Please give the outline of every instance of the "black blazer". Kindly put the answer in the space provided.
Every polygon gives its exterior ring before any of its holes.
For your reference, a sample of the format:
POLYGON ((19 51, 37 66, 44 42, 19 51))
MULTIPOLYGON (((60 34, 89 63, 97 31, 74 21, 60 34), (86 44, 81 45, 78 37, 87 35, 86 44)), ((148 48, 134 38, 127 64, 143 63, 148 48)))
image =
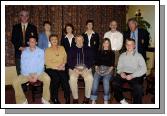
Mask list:
MULTIPOLYGON (((20 52, 19 48, 24 45, 23 44, 22 41, 23 43, 23 37, 21 23, 17 24, 13 26, 12 35, 12 42, 14 46, 15 50, 15 56, 16 58, 20 58, 21 54, 21 50, 20 52)), ((36 26, 35 26, 32 24, 28 23, 26 30, 25 39, 25 44, 24 42, 25 46, 28 46, 28 43, 27 42, 29 41, 29 37, 32 36, 32 33, 36 38, 38 37, 37 34, 37 30, 36 26)))
MULTIPOLYGON (((63 36, 61 39, 61 45, 64 46, 66 52, 67 54, 70 48, 70 44, 67 37, 63 36)), ((74 36, 72 39, 71 47, 74 47, 76 45, 74 36)))
MULTIPOLYGON (((90 41, 90 48, 92 48, 92 49, 96 54, 98 52, 99 44, 99 34, 96 32, 92 34, 90 41)), ((88 35, 85 33, 82 34, 82 35, 84 38, 84 46, 88 46, 88 40, 89 42, 88 35)))
MULTIPOLYGON (((150 40, 148 31, 144 29, 140 28, 138 28, 138 47, 137 45, 138 49, 138 52, 141 53, 145 60, 146 60, 146 52, 148 48, 149 44, 149 40, 150 40)), ((131 32, 129 29, 124 35, 124 43, 125 43, 126 38, 130 38, 130 34, 131 32)))

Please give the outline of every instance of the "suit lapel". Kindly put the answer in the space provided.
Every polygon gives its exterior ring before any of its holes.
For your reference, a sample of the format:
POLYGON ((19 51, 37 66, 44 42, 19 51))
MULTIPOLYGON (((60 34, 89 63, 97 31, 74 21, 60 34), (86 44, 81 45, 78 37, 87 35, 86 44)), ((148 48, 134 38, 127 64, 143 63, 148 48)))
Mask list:
POLYGON ((69 47, 70 47, 70 43, 67 37, 65 37, 65 40, 68 46, 69 47))
POLYGON ((21 23, 20 23, 18 28, 21 36, 23 38, 22 28, 21 23))
POLYGON ((27 24, 26 33, 27 33, 29 29, 30 26, 29 23, 27 24))
POLYGON ((132 38, 131 37, 131 31, 128 32, 126 37, 132 38))
POLYGON ((142 39, 141 38, 141 31, 138 27, 138 40, 142 39))
POLYGON ((91 47, 93 42, 93 45, 95 44, 94 41, 95 42, 94 38, 95 34, 94 32, 91 37, 90 41, 91 47))
POLYGON ((73 36, 72 40, 72 44, 75 44, 75 38, 73 36))
POLYGON ((145 41, 142 29, 138 29, 138 34, 139 32, 138 36, 138 40, 139 38, 142 45, 146 42, 145 41))

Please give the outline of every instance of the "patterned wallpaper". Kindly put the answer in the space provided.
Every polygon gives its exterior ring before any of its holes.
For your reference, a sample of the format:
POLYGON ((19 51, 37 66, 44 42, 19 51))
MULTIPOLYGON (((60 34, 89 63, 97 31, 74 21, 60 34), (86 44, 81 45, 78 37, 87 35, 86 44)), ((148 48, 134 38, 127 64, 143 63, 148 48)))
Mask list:
POLYGON ((19 20, 18 13, 23 9, 27 9, 30 13, 30 22, 37 26, 38 33, 42 31, 43 31, 43 22, 46 20, 51 21, 52 25, 52 31, 58 35, 60 39, 62 34, 62 29, 63 29, 66 23, 71 23, 74 25, 76 34, 80 34, 84 32, 85 30, 85 26, 86 20, 90 19, 94 20, 95 25, 94 26, 94 30, 100 34, 100 38, 102 38, 104 33, 109 30, 109 22, 113 19, 117 20, 118 24, 118 28, 121 32, 125 30, 126 24, 126 15, 127 9, 128 7, 123 5, 115 6, 117 5, 112 6, 106 5, 107 6, 101 5, 98 6, 94 5, 89 6, 81 5, 69 5, 71 6, 65 5, 53 5, 55 6, 49 5, 38 6, 36 5, 18 5, 20 6, 14 5, 9 5, 5 6, 5 65, 8 66, 15 65, 14 58, 14 50, 11 41, 12 26, 20 21, 19 20))

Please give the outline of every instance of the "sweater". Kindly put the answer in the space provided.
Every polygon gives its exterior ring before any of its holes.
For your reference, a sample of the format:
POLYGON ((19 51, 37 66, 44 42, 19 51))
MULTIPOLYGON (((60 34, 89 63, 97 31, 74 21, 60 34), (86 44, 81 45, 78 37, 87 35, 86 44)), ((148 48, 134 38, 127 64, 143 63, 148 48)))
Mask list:
POLYGON ((122 53, 120 56, 118 61, 117 72, 119 74, 123 72, 129 73, 133 73, 131 75, 134 77, 139 77, 143 75, 147 72, 147 69, 145 61, 143 57, 140 53, 133 51, 133 53, 129 54, 127 54, 127 52, 122 53))
POLYGON ((88 69, 92 67, 94 62, 94 57, 92 56, 94 56, 92 51, 93 50, 89 48, 91 47, 85 46, 81 48, 76 47, 78 46, 73 46, 75 47, 71 47, 69 50, 68 55, 68 67, 72 69, 74 69, 77 64, 84 64, 88 69))

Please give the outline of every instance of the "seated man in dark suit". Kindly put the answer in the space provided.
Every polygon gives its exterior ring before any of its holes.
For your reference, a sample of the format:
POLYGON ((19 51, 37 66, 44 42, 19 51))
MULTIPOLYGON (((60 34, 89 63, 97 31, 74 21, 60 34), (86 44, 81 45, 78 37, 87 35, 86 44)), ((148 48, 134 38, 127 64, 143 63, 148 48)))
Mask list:
POLYGON ((14 46, 15 50, 15 57, 16 65, 17 75, 21 74, 20 73, 20 61, 21 53, 25 48, 26 47, 28 46, 28 43, 27 43, 29 39, 30 36, 34 36, 37 37, 37 30, 36 26, 33 26, 35 25, 29 23, 28 21, 29 17, 29 12, 24 10, 22 10, 19 15, 20 16, 20 20, 21 22, 13 26, 12 35, 12 42, 14 46))
POLYGON ((125 38, 124 43, 126 39, 127 38, 131 38, 135 40, 136 42, 136 51, 140 53, 141 53, 145 60, 146 60, 146 50, 148 49, 149 43, 149 39, 150 39, 148 31, 144 29, 140 28, 138 28, 138 24, 137 21, 133 18, 129 19, 128 22, 129 29, 124 35, 124 40, 125 38))

